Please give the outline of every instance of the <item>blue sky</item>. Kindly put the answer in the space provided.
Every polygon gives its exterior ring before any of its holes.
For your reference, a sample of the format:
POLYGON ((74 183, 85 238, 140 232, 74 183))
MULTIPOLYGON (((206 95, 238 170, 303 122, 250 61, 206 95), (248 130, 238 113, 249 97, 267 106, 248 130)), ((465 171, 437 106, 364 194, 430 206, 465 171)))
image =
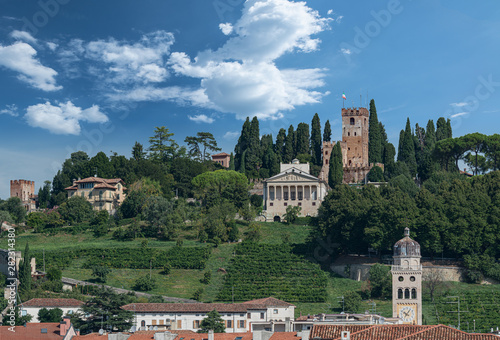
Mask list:
POLYGON ((451 118, 454 137, 477 131, 487 134, 498 133, 500 122, 500 6, 497 2, 437 1, 348 1, 226 0, 144 1, 0 0, 0 198, 8 198, 10 179, 35 179, 37 189, 46 179, 51 180, 63 161, 74 151, 83 150, 92 156, 101 151, 129 156, 135 140, 146 145, 156 126, 167 126, 179 143, 200 131, 212 132, 225 153, 233 151, 244 117, 257 115, 260 119, 261 134, 272 133, 274 138, 280 128, 310 121, 317 111, 323 125, 328 118, 332 124, 333 138, 340 139, 340 113, 343 91, 347 97, 346 106, 359 106, 371 98, 375 99, 379 118, 385 125, 391 142, 397 146, 399 133, 409 116, 413 124, 426 125, 428 119, 451 118))

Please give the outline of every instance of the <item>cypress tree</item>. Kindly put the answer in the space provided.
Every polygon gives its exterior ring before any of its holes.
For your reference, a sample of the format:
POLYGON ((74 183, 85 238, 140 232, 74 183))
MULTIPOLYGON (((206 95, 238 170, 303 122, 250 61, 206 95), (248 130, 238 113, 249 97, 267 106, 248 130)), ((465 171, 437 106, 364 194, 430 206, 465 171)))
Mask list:
POLYGON ((310 154, 310 144, 309 125, 305 123, 299 123, 296 132, 296 155, 301 154, 310 154))
POLYGON ((259 123, 258 118, 254 116, 250 124, 250 136, 247 151, 245 162, 246 166, 246 173, 253 177, 257 177, 257 166, 259 166, 261 161, 260 135, 259 123))
POLYGON ((446 124, 447 138, 452 138, 452 131, 451 122, 449 118, 448 117, 446 124))
POLYGON ((405 128, 402 148, 401 151, 402 155, 401 156, 402 160, 406 163, 409 169, 412 176, 415 176, 417 169, 414 140, 412 131, 409 118, 407 118, 406 128, 405 128))
POLYGON ((325 124, 323 136, 323 141, 331 141, 331 126, 329 120, 327 120, 325 124))
POLYGON ((243 157, 243 153, 247 148, 249 143, 250 137, 250 121, 248 117, 247 117, 242 127, 242 131, 238 140, 238 142, 235 147, 235 168, 240 171, 244 173, 245 173, 245 168, 242 168, 243 157))
POLYGON ((400 133, 399 137, 398 148, 397 161, 401 161, 403 160, 402 155, 402 149, 404 141, 405 131, 406 130, 401 130, 400 133))
POLYGON ((433 120, 429 120, 426 127, 425 138, 425 145, 428 149, 432 150, 433 149, 436 142, 436 133, 434 124, 433 120))
POLYGON ((234 172, 235 168, 235 163, 234 159, 233 152, 231 152, 230 157, 229 170, 233 170, 234 172))
POLYGON ((436 129, 436 141, 440 141, 440 140, 448 138, 448 132, 446 120, 442 117, 441 117, 437 120, 436 129))
POLYGON ((278 133, 274 150, 279 159, 279 161, 283 161, 285 152, 285 150, 286 130, 283 128, 281 128, 278 133))
POLYGON ((328 179, 328 183, 331 188, 333 188, 338 185, 342 184, 343 178, 343 173, 342 152, 340 144, 337 142, 333 147, 330 159, 328 179))
POLYGON ((316 165, 322 165, 322 148, 321 129, 320 120, 317 112, 312 119, 311 128, 311 143, 312 163, 316 165))
POLYGON ((368 145, 369 163, 382 162, 382 141, 380 128, 379 124, 374 100, 372 99, 370 102, 370 107, 369 112, 370 110, 369 123, 369 141, 368 145))
POLYGON ((287 136, 286 135, 285 146, 285 150, 283 160, 284 163, 290 163, 293 159, 295 155, 294 150, 295 152, 294 145, 294 130, 293 125, 290 125, 287 136))
POLYGON ((29 294, 31 290, 32 277, 31 276, 31 269, 29 244, 28 242, 25 247, 23 259, 22 263, 19 269, 20 288, 20 292, 29 294))
POLYGON ((247 150, 244 150, 241 157, 241 160, 239 172, 246 174, 246 158, 247 150))

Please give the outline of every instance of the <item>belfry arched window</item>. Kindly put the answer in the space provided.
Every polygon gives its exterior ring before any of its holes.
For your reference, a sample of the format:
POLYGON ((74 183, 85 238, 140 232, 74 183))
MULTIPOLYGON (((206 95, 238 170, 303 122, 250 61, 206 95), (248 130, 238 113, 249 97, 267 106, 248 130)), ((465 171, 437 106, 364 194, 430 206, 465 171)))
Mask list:
POLYGON ((411 299, 417 299, 417 291, 414 287, 411 291, 411 299))
POLYGON ((355 119, 354 118, 350 118, 350 125, 355 125, 355 119))
POLYGON ((405 294, 404 298, 406 299, 410 299, 410 291, 407 287, 407 289, 405 289, 405 294))
POLYGON ((398 299, 403 299, 403 291, 400 287, 398 290, 398 299))

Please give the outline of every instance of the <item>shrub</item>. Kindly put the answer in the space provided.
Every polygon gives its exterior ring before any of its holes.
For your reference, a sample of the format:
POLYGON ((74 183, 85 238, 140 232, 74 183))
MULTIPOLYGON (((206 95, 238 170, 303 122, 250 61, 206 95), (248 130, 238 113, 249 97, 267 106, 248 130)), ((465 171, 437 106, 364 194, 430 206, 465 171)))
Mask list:
POLYGON ((51 267, 47 272, 47 279, 50 281, 60 281, 62 277, 62 272, 59 268, 53 267, 51 267))
POLYGON ((148 275, 136 279, 134 287, 135 290, 144 291, 149 291, 153 290, 156 286, 156 280, 148 275))
POLYGON ((200 280, 201 283, 209 285, 208 284, 210 283, 211 279, 211 272, 208 271, 204 273, 204 275, 203 279, 200 280))
POLYGON ((196 290, 193 295, 192 299, 197 301, 201 301, 201 297, 204 291, 204 289, 202 288, 200 288, 196 290))

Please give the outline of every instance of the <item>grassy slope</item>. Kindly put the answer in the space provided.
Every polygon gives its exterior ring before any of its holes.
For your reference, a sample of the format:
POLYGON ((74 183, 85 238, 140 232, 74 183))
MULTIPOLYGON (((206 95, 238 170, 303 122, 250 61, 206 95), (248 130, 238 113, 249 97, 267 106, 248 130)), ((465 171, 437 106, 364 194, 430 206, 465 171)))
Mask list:
MULTIPOLYGON (((152 275, 157 279, 158 285, 151 293, 186 298, 191 298, 196 290, 200 288, 204 289, 202 296, 202 301, 214 301, 217 294, 222 285, 224 274, 217 269, 222 268, 227 268, 236 244, 222 244, 214 250, 204 270, 192 270, 172 269, 171 274, 167 276, 161 274, 161 270, 153 270, 152 275), (205 271, 210 271, 212 275, 211 284, 205 285, 200 282, 205 271)), ((79 235, 59 234, 52 236, 48 236, 27 232, 16 237, 16 250, 23 250, 28 241, 31 250, 53 250, 80 247, 131 248, 140 247, 144 239, 124 242, 113 240, 110 235, 96 239, 89 230, 79 235)), ((326 303, 296 303, 296 315, 303 315, 330 312, 340 312, 342 307, 339 301, 342 294, 349 290, 359 290, 362 283, 347 279, 341 278, 332 274, 328 280, 328 298, 326 303)), ((292 243, 303 243, 311 230, 309 226, 289 225, 278 223, 261 223, 262 243, 277 244, 281 243, 284 234, 288 234, 292 243)), ((145 275, 149 275, 149 269, 113 269, 108 278, 107 285, 132 289, 136 278, 145 275)), ((77 279, 92 281, 91 270, 81 268, 84 259, 73 261, 72 265, 63 271, 63 275, 77 279)), ((388 317, 392 315, 392 305, 390 300, 363 301, 362 310, 374 311, 388 317)), ((445 295, 455 295, 462 291, 473 290, 500 290, 500 286, 486 286, 470 285, 462 283, 450 283, 445 295)), ((438 323, 435 306, 424 297, 423 313, 425 322, 429 324, 438 323)), ((175 246, 175 242, 158 241, 150 239, 148 245, 153 248, 169 248, 175 246)), ((184 240, 184 247, 199 246, 200 242, 189 239, 184 240)), ((243 236, 248 227, 240 224, 240 232, 243 236)), ((0 248, 6 248, 6 239, 2 238, 0 242, 0 248)), ((186 231, 184 237, 192 232, 186 231)), ((38 266, 43 267, 40 262, 38 266)))

